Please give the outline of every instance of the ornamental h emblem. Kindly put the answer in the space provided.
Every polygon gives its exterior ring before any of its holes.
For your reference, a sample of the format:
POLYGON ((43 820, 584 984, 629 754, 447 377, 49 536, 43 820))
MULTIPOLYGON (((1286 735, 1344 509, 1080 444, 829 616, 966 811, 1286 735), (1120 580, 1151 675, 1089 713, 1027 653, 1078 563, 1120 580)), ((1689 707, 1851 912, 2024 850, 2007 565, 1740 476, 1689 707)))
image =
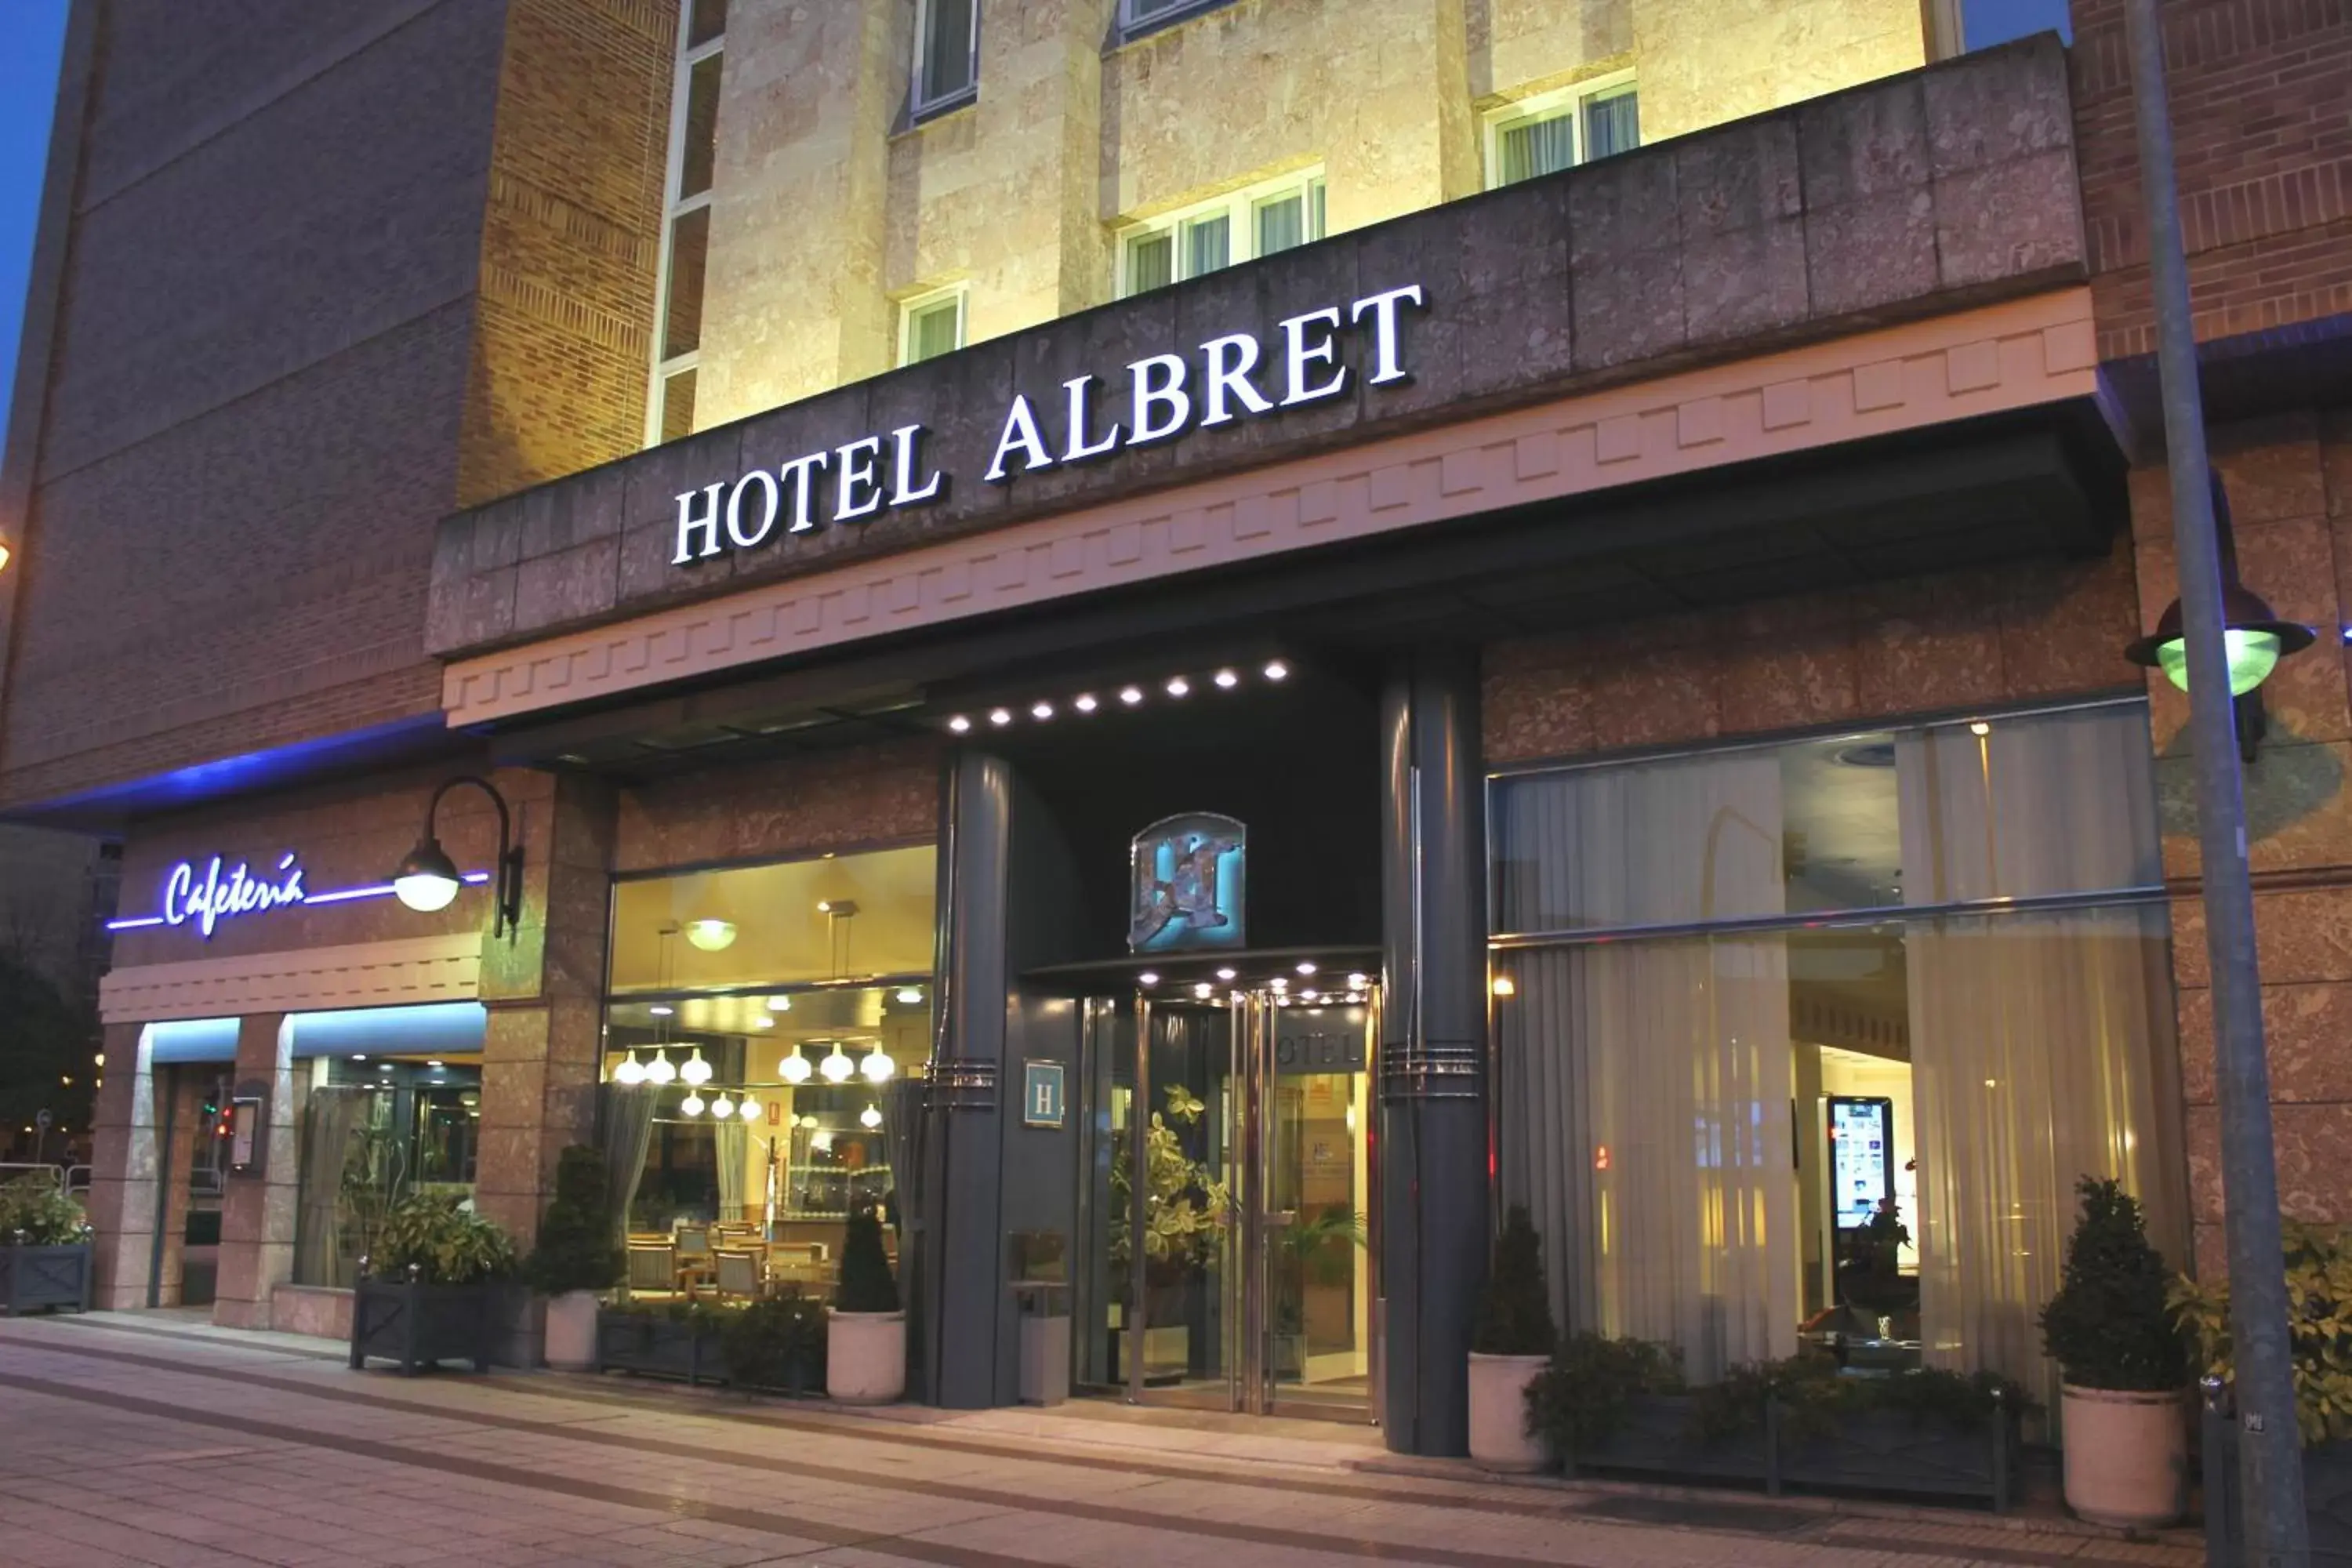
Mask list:
POLYGON ((1129 947, 1136 953, 1203 947, 1239 947, 1244 944, 1244 894, 1247 828, 1235 819, 1213 814, 1190 814, 1164 819, 1148 827, 1132 841, 1132 893, 1129 947))

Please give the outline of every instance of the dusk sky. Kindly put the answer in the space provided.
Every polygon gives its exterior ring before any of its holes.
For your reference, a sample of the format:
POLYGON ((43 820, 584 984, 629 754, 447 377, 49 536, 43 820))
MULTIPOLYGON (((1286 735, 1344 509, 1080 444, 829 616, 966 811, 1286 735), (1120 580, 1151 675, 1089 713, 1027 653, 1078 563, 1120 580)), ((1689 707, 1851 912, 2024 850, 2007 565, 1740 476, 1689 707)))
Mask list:
POLYGON ((5 431, 27 281, 27 267, 39 195, 68 0, 0 0, 0 365, 10 369, 0 382, 0 431, 5 431))

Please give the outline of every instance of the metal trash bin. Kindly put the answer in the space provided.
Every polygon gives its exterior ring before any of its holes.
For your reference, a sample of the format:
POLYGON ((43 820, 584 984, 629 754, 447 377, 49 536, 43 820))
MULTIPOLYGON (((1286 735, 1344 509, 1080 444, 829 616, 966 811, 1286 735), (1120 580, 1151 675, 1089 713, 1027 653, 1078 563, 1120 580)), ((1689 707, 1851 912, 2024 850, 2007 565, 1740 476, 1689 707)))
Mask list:
POLYGON ((1071 1350, 1071 1308, 1068 1284, 1051 1281, 1023 1281, 1013 1284, 1019 1325, 1019 1399, 1024 1405, 1053 1405, 1066 1402, 1069 1394, 1071 1350))

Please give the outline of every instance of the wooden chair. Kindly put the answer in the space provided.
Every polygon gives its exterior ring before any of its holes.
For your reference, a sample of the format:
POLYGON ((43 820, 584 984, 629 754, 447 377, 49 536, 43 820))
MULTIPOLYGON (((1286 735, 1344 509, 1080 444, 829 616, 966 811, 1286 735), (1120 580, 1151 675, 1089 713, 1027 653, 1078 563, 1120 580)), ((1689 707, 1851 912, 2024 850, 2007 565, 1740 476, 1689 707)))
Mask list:
POLYGON ((755 1300, 765 1292, 761 1258, 758 1252, 748 1249, 721 1249, 715 1254, 716 1290, 721 1299, 755 1300))
POLYGON ((679 1292, 675 1245, 667 1239, 655 1242, 641 1242, 632 1238, 626 1248, 628 1294, 632 1298, 653 1296, 673 1298, 679 1292))
POLYGON ((709 1226, 681 1224, 674 1231, 676 1287, 691 1295, 697 1284, 710 1279, 712 1274, 711 1233, 709 1226))

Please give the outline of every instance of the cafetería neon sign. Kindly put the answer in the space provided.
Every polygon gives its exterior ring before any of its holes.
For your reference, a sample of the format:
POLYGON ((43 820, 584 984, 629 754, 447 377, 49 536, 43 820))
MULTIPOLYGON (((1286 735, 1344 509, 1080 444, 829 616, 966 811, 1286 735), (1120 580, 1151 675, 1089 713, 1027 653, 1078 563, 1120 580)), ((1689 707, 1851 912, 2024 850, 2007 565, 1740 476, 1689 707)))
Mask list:
MULTIPOLYGON (((1367 338, 1363 384, 1376 388, 1406 383, 1402 312, 1425 308, 1423 289, 1416 283, 1293 316, 1278 323, 1274 352, 1247 331, 1221 336, 1201 344, 1193 355, 1155 354, 1129 363, 1126 416, 1104 426, 1097 377, 1084 374, 1066 382, 1043 413, 1026 394, 1016 395, 1006 411, 985 481, 1004 486, 1024 474, 1101 461, 1122 450, 1173 440, 1196 428, 1209 429, 1346 395, 1357 374, 1340 354, 1340 334, 1358 331, 1367 338)), ((926 464, 922 452, 929 429, 918 422, 800 456, 678 494, 674 565, 687 565, 734 550, 754 549, 775 538, 870 520, 886 512, 939 504, 949 493, 952 477, 926 464)))
MULTIPOLYGON (((232 865, 217 855, 204 862, 182 861, 165 874, 158 913, 114 919, 105 922, 109 931, 194 924, 204 938, 209 941, 223 920, 272 912, 299 906, 325 905, 392 896, 395 889, 389 882, 314 893, 307 889, 297 852, 289 851, 281 856, 272 868, 257 873, 244 860, 232 865)), ((464 872, 460 879, 469 885, 488 881, 488 872, 464 872)))

